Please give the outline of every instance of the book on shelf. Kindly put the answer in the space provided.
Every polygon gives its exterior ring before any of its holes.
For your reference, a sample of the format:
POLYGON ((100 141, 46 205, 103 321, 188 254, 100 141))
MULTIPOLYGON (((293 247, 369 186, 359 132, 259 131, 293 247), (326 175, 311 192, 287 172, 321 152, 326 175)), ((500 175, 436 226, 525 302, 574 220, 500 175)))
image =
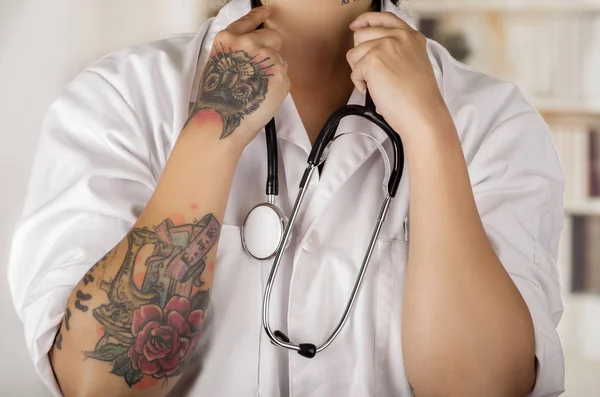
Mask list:
POLYGON ((600 243, 600 216, 574 216, 572 220, 571 229, 571 291, 575 293, 583 293, 600 294, 600 243))
POLYGON ((588 150, 589 156, 589 196, 596 198, 600 198, 600 129, 592 129, 589 134, 589 146, 588 150))

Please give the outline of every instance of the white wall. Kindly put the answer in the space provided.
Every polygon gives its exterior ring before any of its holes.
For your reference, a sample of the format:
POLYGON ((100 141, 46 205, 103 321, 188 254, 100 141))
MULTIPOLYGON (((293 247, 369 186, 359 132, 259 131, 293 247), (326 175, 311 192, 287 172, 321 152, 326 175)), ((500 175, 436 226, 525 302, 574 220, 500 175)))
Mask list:
POLYGON ((60 88, 80 70, 99 57, 115 49, 151 40, 173 33, 195 31, 204 18, 204 0, 17 0, 0 0, 0 288, 1 292, 0 315, 0 395, 15 397, 42 397, 50 395, 35 375, 25 346, 21 325, 14 311, 6 282, 6 267, 11 235, 22 208, 22 203, 43 116, 52 99, 58 95, 60 88))

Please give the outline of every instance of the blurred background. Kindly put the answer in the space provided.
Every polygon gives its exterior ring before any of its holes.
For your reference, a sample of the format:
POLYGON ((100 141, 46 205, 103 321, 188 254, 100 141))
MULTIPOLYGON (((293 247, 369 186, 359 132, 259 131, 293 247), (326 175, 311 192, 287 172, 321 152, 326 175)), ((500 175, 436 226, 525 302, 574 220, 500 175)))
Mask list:
MULTIPOLYGON (((567 397, 600 397, 600 0, 404 0, 402 6, 425 34, 438 40, 458 59, 474 67, 516 82, 550 125, 564 168, 567 185, 565 204, 565 225, 558 264, 563 290, 565 313, 559 328, 567 359, 567 397)), ((42 119, 49 104, 60 92, 61 87, 94 60, 113 50, 183 32, 194 32, 206 18, 214 0, 0 0, 0 264, 0 328, 0 396, 49 396, 34 372, 27 353, 20 323, 14 312, 6 281, 6 265, 12 232, 20 213, 42 119)))

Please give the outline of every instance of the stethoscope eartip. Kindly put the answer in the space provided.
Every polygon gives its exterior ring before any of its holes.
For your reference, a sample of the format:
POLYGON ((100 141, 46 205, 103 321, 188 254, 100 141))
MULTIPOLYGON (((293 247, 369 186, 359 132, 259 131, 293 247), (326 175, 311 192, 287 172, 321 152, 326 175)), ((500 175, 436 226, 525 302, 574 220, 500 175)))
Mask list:
POLYGON ((281 341, 282 341, 289 344, 290 340, 282 331, 278 330, 277 330, 273 333, 275 337, 276 337, 281 341))
MULTIPOLYGON (((313 344, 308 343, 298 344, 298 354, 304 357, 309 359, 314 358, 317 352, 317 347, 313 344)), ((280 330, 277 330, 272 333, 280 342, 290 343, 290 339, 280 330)), ((275 341, 270 342, 275 345, 275 341)))

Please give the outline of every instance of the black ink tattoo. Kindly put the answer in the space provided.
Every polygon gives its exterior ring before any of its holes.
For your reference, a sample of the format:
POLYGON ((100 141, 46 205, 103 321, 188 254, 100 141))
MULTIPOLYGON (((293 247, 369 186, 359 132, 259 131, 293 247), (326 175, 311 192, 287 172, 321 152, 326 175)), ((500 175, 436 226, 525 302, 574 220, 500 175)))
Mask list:
POLYGON ((72 315, 71 311, 68 307, 65 312, 64 318, 65 328, 68 332, 70 330, 70 326, 69 322, 72 315))
POLYGON ((257 110, 265 99, 268 89, 268 77, 273 75, 268 73, 268 69, 276 65, 270 63, 270 58, 266 57, 260 60, 258 55, 252 56, 242 50, 225 49, 221 42, 219 46, 215 45, 213 54, 209 59, 204 71, 198 97, 191 114, 186 125, 201 111, 211 109, 215 111, 221 116, 223 124, 221 139, 231 135, 240 124, 243 118, 257 110))
POLYGON ((86 287, 89 283, 94 281, 94 277, 90 274, 86 274, 83 279, 84 284, 86 287))
POLYGON ((79 300, 76 300, 74 305, 76 309, 77 309, 83 312, 87 312, 88 310, 88 306, 84 305, 83 306, 79 300))
MULTIPOLYGON (((109 302, 93 309, 92 314, 102 327, 104 333, 93 351, 84 352, 85 356, 112 364, 112 374, 122 377, 130 388, 146 375, 160 380, 182 375, 186 363, 198 341, 203 327, 210 298, 210 290, 202 288, 206 257, 217 242, 221 225, 211 213, 195 223, 176 226, 168 219, 152 230, 145 228, 135 228, 126 236, 127 252, 114 279, 100 280, 98 284, 107 294, 109 302), (137 258, 146 246, 152 247, 150 257, 137 258), (134 275, 142 273, 143 279, 134 280, 134 275)), ((84 307, 80 301, 89 296, 78 291, 75 308, 84 307)))
POLYGON ((90 294, 86 294, 79 290, 76 293, 76 298, 79 300, 83 301, 87 301, 92 299, 92 295, 90 294))
POLYGON ((58 350, 62 350, 62 341, 63 337, 62 336, 62 332, 61 334, 59 330, 59 332, 56 338, 55 345, 58 350))

